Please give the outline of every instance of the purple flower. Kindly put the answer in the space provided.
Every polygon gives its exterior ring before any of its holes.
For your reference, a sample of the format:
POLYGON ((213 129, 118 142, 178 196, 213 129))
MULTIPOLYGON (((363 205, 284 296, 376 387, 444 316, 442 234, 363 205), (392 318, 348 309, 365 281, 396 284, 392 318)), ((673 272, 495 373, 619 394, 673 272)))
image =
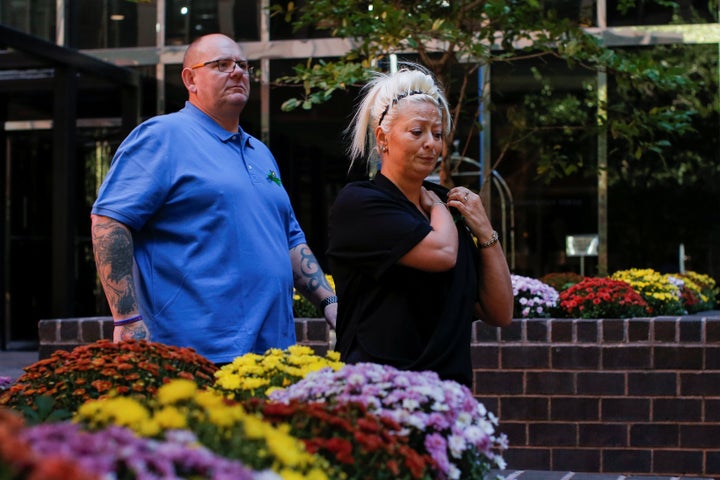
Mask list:
POLYGON ((469 388, 453 381, 442 381, 435 372, 402 371, 389 366, 370 363, 353 364, 349 364, 336 371, 326 369, 310 373, 302 380, 284 389, 272 392, 269 397, 271 401, 288 403, 293 400, 304 402, 352 403, 357 402, 367 407, 372 413, 397 422, 401 427, 400 433, 419 443, 414 446, 418 451, 427 451, 436 462, 441 478, 461 478, 463 473, 463 460, 473 456, 464 454, 472 450, 493 465, 504 465, 500 452, 508 447, 505 435, 496 435, 497 418, 486 410, 473 396, 469 388))
POLYGON ((536 279, 512 274, 511 278, 515 303, 514 314, 517 317, 528 318, 547 317, 551 309, 557 306, 559 295, 557 291, 552 287, 536 279))
MULTIPOLYGON (((103 477, 112 478, 114 472, 129 470, 137 480, 152 480, 170 478, 184 478, 197 476, 215 480, 253 480, 259 477, 250 469, 238 461, 226 459, 197 444, 197 440, 192 433, 183 431, 168 432, 164 441, 140 438, 129 430, 118 426, 112 426, 104 430, 93 432, 83 431, 79 424, 67 422, 41 424, 26 428, 22 433, 22 437, 38 455, 55 454, 74 459, 83 469, 103 477)), ((263 478, 270 478, 265 471, 263 478)))

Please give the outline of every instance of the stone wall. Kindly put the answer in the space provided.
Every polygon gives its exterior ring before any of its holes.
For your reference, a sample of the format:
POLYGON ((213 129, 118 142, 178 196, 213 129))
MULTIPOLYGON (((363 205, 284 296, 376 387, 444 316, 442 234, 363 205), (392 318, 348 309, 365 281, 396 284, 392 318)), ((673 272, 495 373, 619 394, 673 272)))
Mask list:
MULTIPOLYGON (((720 475, 720 317, 689 316, 615 320, 539 319, 515 320, 512 326, 503 329, 491 328, 479 322, 474 325, 473 358, 476 397, 500 418, 500 430, 508 435, 511 447, 504 456, 510 468, 517 470, 596 472, 632 474, 709 476, 720 475)), ((40 324, 40 359, 59 349, 71 349, 78 345, 112 337, 112 323, 109 317, 41 320, 40 324)), ((333 339, 323 319, 296 319, 297 342, 313 347, 320 356, 327 352, 333 339)))

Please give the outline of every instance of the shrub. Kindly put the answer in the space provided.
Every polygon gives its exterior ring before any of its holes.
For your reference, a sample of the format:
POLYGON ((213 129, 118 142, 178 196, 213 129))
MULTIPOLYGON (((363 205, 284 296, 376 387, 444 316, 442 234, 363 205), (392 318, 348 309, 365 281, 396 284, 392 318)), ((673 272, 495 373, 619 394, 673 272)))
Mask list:
POLYGON ((304 378, 309 372, 329 367, 336 370, 342 367, 343 363, 339 361, 339 352, 329 351, 326 357, 319 356, 308 346, 294 345, 285 350, 271 349, 260 355, 250 353, 236 358, 233 362, 224 366, 215 373, 216 380, 214 387, 228 398, 240 400, 252 397, 266 398, 268 393, 278 388, 284 388, 304 378))
POLYGON ((514 298, 514 312, 513 314, 515 318, 538 318, 551 316, 554 308, 557 307, 558 293, 556 289, 536 279, 512 274, 511 276, 514 298))
POLYGON ((258 471, 270 469, 280 474, 284 478, 321 480, 340 477, 324 458, 309 453, 301 441, 289 434, 286 427, 275 427, 257 415, 249 413, 239 403, 225 399, 220 393, 209 389, 202 390, 191 380, 176 379, 160 387, 156 396, 144 402, 132 397, 108 397, 90 401, 81 406, 73 419, 88 429, 98 431, 114 426, 127 428, 144 438, 161 439, 175 431, 190 431, 194 440, 215 454, 229 459, 238 460, 243 464, 258 471))
POLYGON ((652 315, 681 315, 686 313, 680 300, 680 289, 670 281, 667 277, 652 269, 630 269, 615 272, 611 278, 624 281, 631 285, 634 290, 642 296, 649 306, 648 314, 652 315))
POLYGON ((87 400, 100 398, 112 392, 146 398, 155 394, 160 386, 174 378, 182 378, 195 381, 202 385, 211 386, 214 380, 213 374, 218 369, 214 364, 191 349, 170 346, 155 342, 129 340, 117 343, 101 340, 97 342, 77 347, 70 352, 58 350, 47 359, 41 360, 25 368, 25 373, 19 377, 11 387, 0 394, 0 405, 6 405, 21 410, 38 410, 39 398, 48 396, 52 398, 55 410, 68 412, 68 416, 87 400))
POLYGON ((59 455, 57 450, 41 454, 33 450, 32 445, 24 436, 25 423, 19 413, 9 408, 0 407, 0 479, 7 480, 37 479, 48 480, 99 480, 99 476, 88 472, 75 458, 69 458, 59 455))
POLYGON ((627 282, 605 278, 595 278, 589 277, 559 293, 559 304, 564 316, 572 318, 627 318, 645 316, 648 311, 648 304, 627 282))
POLYGON ((452 381, 442 381, 435 372, 401 371, 389 366, 371 363, 349 364, 337 371, 325 369, 310 373, 306 378, 285 389, 273 391, 270 395, 270 401, 289 403, 293 401, 306 402, 325 402, 333 404, 359 403, 375 415, 398 423, 408 434, 411 448, 424 455, 428 454, 433 460, 435 478, 483 479, 494 466, 504 470, 505 463, 501 455, 503 450, 507 449, 507 439, 504 434, 496 435, 497 418, 474 398, 469 388, 452 381))
POLYGON ((677 275, 683 278, 688 279, 700 288, 701 294, 706 300, 701 299, 700 311, 705 310, 710 310, 716 308, 720 299, 720 291, 715 280, 711 277, 705 274, 701 274, 693 271, 687 271, 682 275, 677 275))
POLYGON ((288 424, 290 428, 290 433, 304 441, 308 451, 320 454, 341 469, 346 478, 360 480, 432 480, 432 460, 427 454, 422 455, 409 446, 409 439, 401 430, 401 425, 392 420, 374 415, 359 403, 300 402, 296 401, 285 403, 270 402, 254 399, 243 404, 250 410, 259 412, 264 419, 276 425, 288 424))
POLYGON ((585 277, 579 274, 572 272, 554 272, 543 275, 539 280, 552 287, 559 292, 561 292, 582 281, 585 277))

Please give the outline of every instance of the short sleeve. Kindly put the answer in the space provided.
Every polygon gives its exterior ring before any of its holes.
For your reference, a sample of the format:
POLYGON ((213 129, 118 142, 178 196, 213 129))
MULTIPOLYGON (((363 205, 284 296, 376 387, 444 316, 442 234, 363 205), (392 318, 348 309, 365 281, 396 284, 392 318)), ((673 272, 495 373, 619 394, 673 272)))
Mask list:
POLYGON ((432 229, 429 223, 412 203, 381 189, 375 188, 371 182, 358 182, 347 185, 339 194, 330 211, 328 255, 338 262, 351 263, 361 271, 376 278, 380 276, 423 239, 432 229))

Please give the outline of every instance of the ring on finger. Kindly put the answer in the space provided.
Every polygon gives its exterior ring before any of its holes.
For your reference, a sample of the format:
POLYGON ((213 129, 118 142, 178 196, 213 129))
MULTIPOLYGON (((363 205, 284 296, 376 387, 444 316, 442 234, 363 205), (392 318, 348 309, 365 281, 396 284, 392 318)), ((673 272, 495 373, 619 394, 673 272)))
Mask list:
POLYGON ((464 197, 464 201, 467 201, 469 194, 470 193, 465 193, 464 197))

